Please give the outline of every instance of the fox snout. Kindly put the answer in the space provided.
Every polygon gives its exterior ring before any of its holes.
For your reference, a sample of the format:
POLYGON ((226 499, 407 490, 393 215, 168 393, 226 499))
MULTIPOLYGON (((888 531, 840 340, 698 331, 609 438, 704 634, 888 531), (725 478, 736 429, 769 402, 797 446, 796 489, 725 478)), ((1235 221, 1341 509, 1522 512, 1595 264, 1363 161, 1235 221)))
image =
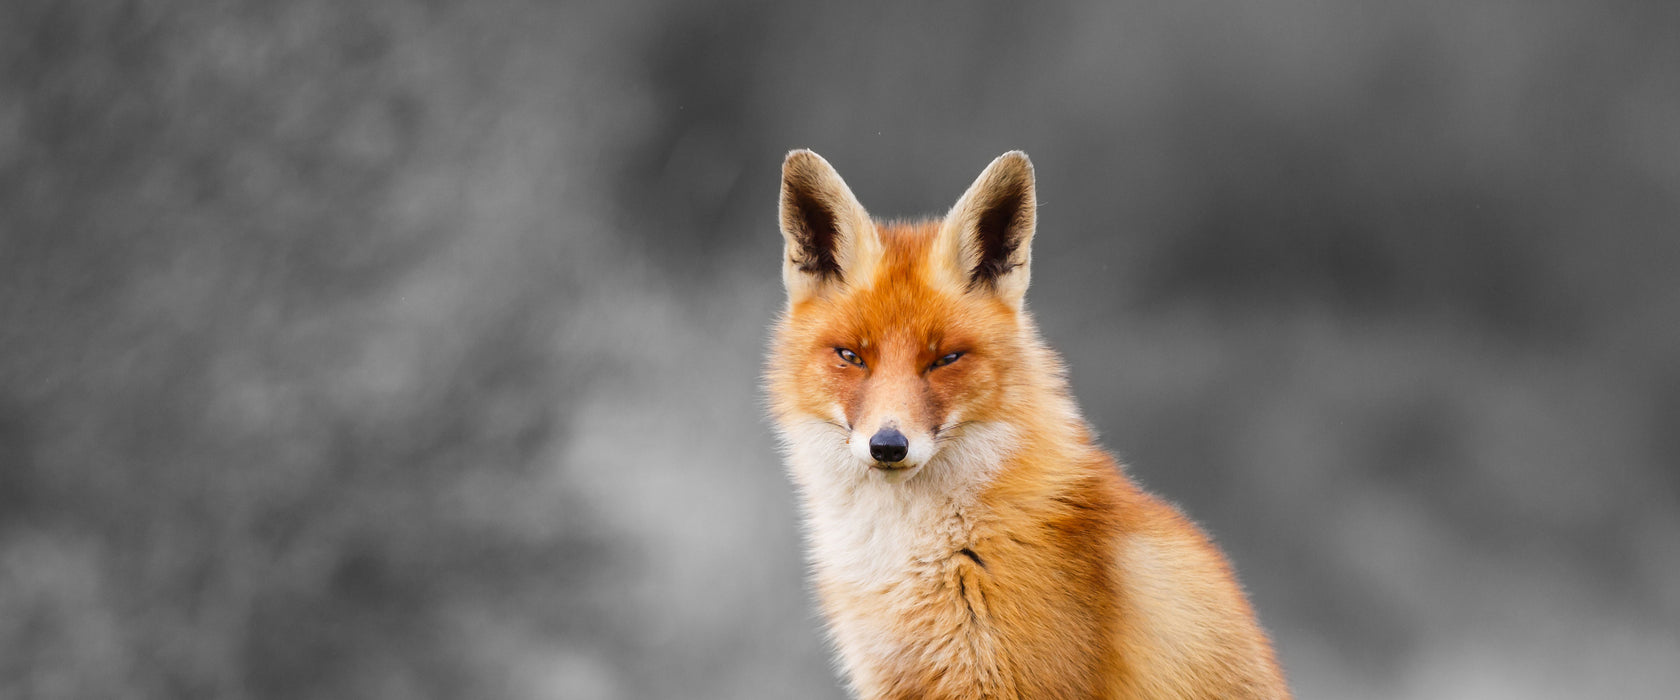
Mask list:
POLYGON ((905 477, 917 471, 933 457, 935 447, 932 435, 914 429, 906 430, 902 421, 889 419, 873 425, 854 425, 849 443, 851 455, 864 465, 891 477, 905 477))
POLYGON ((905 435, 895 428, 889 426, 878 431, 869 440, 870 455, 879 463, 891 465, 903 461, 909 451, 909 442, 905 435))

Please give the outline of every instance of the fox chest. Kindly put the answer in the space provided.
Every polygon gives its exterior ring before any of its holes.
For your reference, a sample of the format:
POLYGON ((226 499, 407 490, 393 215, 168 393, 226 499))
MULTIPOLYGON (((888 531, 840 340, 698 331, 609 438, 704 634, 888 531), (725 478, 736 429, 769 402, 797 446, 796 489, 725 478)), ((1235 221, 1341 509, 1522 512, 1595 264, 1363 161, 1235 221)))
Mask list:
POLYGON ((872 588, 819 580, 826 617, 848 676, 863 698, 1103 697, 1105 652, 1107 648, 1089 614, 1068 597, 992 571, 1008 563, 959 552, 940 560, 911 567, 901 579, 872 588))
POLYGON ((897 581, 871 588, 832 582, 819 585, 829 626, 850 680, 865 698, 1014 697, 1013 676, 988 604, 988 593, 983 570, 969 559, 961 557, 923 564, 897 581))

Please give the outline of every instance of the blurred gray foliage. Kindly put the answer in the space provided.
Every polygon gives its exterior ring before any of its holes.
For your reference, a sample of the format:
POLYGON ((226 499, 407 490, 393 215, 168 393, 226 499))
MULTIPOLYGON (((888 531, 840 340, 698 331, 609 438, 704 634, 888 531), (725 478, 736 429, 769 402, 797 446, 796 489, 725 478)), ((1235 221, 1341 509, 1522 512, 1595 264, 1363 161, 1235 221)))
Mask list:
POLYGON ((996 153, 1023 147, 1037 162, 1042 203, 1031 301, 1047 337, 1065 353, 1086 415, 1139 479, 1187 507, 1230 551, 1302 697, 1666 697, 1680 677, 1680 128, 1680 4, 1664 1, 1539 4, 1501 1, 823 5, 651 2, 22 2, 0 19, 0 698, 448 698, 841 697, 804 587, 796 513, 761 414, 757 379, 767 324, 780 304, 774 207, 780 155, 797 146, 824 152, 879 217, 939 213, 996 153))

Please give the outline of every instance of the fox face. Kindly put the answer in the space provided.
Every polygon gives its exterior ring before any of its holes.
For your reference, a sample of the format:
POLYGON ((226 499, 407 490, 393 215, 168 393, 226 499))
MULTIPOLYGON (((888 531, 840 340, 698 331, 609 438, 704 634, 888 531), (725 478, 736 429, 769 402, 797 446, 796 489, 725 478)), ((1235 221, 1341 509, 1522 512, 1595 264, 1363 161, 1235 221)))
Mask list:
POLYGON ((1014 151, 994 160, 943 219, 911 223, 878 223, 870 217, 828 162, 810 151, 794 151, 784 162, 780 214, 784 245, 783 277, 789 302, 779 324, 768 370, 773 411, 784 428, 804 426, 834 439, 819 442, 830 454, 820 461, 842 472, 893 482, 907 479, 977 438, 1009 412, 1024 364, 1039 360, 1032 324, 1022 307, 1030 272, 1030 244, 1036 220, 1032 168, 1025 155, 1014 151))

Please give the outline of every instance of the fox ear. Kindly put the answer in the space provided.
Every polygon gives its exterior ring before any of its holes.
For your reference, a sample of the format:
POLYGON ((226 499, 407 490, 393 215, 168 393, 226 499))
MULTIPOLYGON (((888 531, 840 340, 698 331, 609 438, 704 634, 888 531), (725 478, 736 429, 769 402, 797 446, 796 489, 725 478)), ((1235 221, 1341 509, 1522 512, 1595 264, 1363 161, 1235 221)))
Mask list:
POLYGON ((797 303, 834 286, 864 277, 881 247, 872 220, 839 175, 828 162, 814 152, 802 149, 790 152, 783 163, 780 208, 780 224, 785 243, 783 277, 791 303, 797 303))
POLYGON ((1033 168, 1027 156, 1022 151, 1011 151, 995 159, 982 173, 947 215, 939 236, 969 291, 990 291, 1017 309, 1021 307, 1030 277, 1030 245, 1036 223, 1036 203, 1033 168))

